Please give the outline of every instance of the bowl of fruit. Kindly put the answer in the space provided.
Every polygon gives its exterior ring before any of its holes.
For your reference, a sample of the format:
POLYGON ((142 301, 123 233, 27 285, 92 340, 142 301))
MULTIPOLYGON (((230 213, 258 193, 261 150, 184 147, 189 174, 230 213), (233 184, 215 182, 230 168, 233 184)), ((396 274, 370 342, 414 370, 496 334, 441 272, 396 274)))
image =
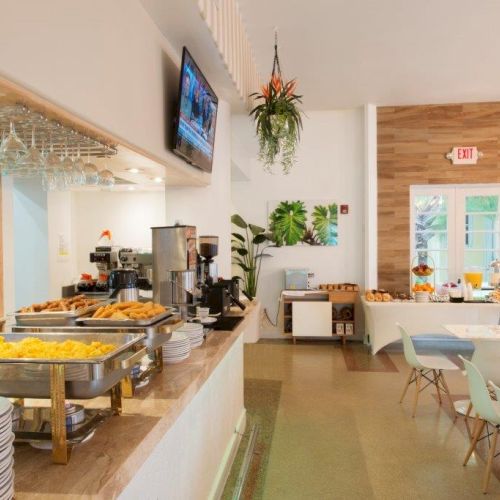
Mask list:
POLYGON ((429 283, 423 283, 419 284, 415 284, 411 290, 415 293, 423 293, 421 292, 433 293, 434 291, 434 287, 429 283))
POLYGON ((429 276, 433 274, 434 270, 433 268, 424 263, 420 263, 411 269, 413 274, 417 276, 422 277, 429 276))

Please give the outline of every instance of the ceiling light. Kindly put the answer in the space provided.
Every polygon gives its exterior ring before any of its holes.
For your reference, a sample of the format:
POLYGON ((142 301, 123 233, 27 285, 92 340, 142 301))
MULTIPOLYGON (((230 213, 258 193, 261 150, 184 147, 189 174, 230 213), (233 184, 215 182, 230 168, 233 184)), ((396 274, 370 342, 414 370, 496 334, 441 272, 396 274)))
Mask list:
POLYGON ((133 174, 136 174, 141 172, 141 170, 137 168, 131 168, 127 169, 127 171, 133 174))
POLYGON ((128 191, 134 191, 135 189, 135 187, 133 186, 129 186, 127 187, 128 191))
POLYGON ((154 180, 153 181, 156 183, 161 183, 165 180, 161 177, 156 177, 152 179, 154 180))

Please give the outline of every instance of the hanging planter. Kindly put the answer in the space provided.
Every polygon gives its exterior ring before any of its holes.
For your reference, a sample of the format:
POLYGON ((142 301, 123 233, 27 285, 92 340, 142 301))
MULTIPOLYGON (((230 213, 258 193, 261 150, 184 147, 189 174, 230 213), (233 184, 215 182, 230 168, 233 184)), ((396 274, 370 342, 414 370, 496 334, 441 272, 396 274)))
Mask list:
POLYGON ((275 35, 275 52, 271 77, 269 82, 261 87, 261 93, 254 93, 249 96, 260 102, 249 114, 254 118, 256 125, 256 131, 259 141, 259 159, 267 171, 271 171, 274 164, 280 164, 284 173, 288 174, 295 163, 296 148, 300 138, 300 131, 302 127, 301 110, 296 106, 301 103, 302 96, 295 94, 296 80, 294 79, 284 83, 281 72, 278 54, 277 35, 275 35))

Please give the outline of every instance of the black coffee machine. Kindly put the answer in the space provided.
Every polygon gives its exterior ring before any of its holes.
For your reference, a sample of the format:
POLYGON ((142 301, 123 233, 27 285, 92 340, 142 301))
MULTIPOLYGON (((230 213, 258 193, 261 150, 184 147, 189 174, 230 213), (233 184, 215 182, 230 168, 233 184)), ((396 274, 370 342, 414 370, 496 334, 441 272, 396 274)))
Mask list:
POLYGON ((222 279, 217 282, 203 286, 202 305, 210 308, 210 314, 216 314, 220 313, 223 317, 229 312, 232 305, 237 305, 241 310, 245 310, 246 306, 239 300, 239 283, 237 277, 230 280, 224 280, 222 279))

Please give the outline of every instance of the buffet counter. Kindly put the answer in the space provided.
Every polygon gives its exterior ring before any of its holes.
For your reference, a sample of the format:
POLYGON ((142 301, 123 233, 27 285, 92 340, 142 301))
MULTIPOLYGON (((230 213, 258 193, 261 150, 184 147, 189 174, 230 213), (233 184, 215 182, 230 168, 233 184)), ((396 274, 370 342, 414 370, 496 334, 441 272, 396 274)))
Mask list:
MULTIPOLYGON (((53 465, 50 452, 37 450, 26 444, 15 445, 15 485, 16 499, 51 499, 63 495, 71 497, 109 499, 166 498, 193 499, 217 497, 245 427, 245 411, 243 401, 243 339, 247 328, 254 320, 259 308, 249 305, 245 311, 245 319, 232 331, 215 331, 210 333, 202 346, 192 351, 190 357, 180 364, 168 365, 131 399, 123 399, 123 415, 108 418, 96 431, 92 439, 75 447, 68 465, 53 465)), ((84 401, 85 406, 98 408, 110 405, 107 397, 84 401)))
POLYGON ((441 302, 416 303, 411 301, 393 302, 368 302, 363 296, 362 301, 365 314, 365 328, 371 348, 372 354, 376 354, 380 349, 401 338, 399 331, 396 326, 397 322, 401 323, 411 335, 435 333, 451 335, 442 325, 449 324, 498 324, 500 314, 500 304, 494 303, 459 303, 441 302))

